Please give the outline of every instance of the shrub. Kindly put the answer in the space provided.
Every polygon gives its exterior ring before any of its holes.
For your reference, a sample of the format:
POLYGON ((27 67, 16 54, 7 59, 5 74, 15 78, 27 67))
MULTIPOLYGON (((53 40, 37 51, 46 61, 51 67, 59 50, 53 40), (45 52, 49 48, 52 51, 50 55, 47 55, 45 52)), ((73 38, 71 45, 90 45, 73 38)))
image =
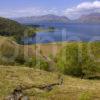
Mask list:
POLYGON ((36 66, 43 70, 48 71, 49 71, 49 66, 48 61, 47 63, 44 59, 38 58, 36 61, 36 66))
POLYGON ((33 67, 41 69, 47 71, 49 71, 49 65, 45 60, 41 58, 37 58, 33 57, 34 58, 30 58, 30 59, 26 61, 25 65, 30 66, 28 67, 33 67))
POLYGON ((29 58, 25 63, 25 65, 31 67, 35 67, 36 65, 36 58, 34 56, 33 58, 29 58))
POLYGON ((81 77, 86 76, 84 77, 88 77, 92 75, 96 75, 94 74, 98 71, 98 67, 95 61, 94 62, 94 58, 93 60, 88 53, 87 46, 89 46, 85 43, 68 43, 62 50, 57 57, 57 65, 60 71, 61 71, 65 74, 76 76, 81 77))

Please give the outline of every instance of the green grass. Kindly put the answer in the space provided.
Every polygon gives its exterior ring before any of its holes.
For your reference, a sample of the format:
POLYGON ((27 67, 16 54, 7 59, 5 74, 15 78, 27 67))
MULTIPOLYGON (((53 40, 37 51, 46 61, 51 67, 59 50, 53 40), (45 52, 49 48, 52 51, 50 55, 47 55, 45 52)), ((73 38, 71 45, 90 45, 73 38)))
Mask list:
MULTIPOLYGON (((64 80, 64 81, 63 85, 59 86, 55 86, 51 92, 39 91, 41 90, 34 89, 34 88, 24 92, 30 96, 31 100, 64 100, 100 100, 100 81, 98 80, 82 80, 78 78, 75 78, 67 76, 63 76, 64 80)), ((15 87, 21 84, 22 85, 27 85, 25 86, 34 85, 39 85, 51 83, 54 83, 58 81, 58 74, 56 73, 51 73, 36 69, 29 68, 25 67, 11 66, 0 66, 0 100, 3 100, 4 97, 10 94, 15 87)))

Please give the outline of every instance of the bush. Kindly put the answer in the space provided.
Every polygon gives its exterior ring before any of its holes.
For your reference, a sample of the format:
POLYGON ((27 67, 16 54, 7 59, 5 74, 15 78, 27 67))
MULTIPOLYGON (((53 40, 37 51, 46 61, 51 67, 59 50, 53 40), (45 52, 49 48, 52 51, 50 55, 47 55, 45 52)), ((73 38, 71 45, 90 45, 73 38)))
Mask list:
POLYGON ((43 59, 39 58, 38 60, 37 58, 36 65, 36 66, 43 70, 48 71, 49 71, 49 64, 43 59))
POLYGON ((49 65, 45 60, 41 58, 37 58, 33 57, 34 58, 29 58, 31 59, 27 60, 25 64, 26 66, 38 68, 42 70, 49 71, 49 65))
POLYGON ((34 57, 29 59, 25 62, 25 65, 31 67, 36 67, 36 58, 34 57))
POLYGON ((98 70, 99 68, 95 61, 94 62, 94 58, 93 60, 88 53, 87 45, 88 46, 86 43, 68 43, 62 50, 59 54, 57 58, 57 65, 60 71, 61 71, 65 74, 76 76, 81 77, 85 76, 86 77, 92 76, 96 74, 99 70, 98 70))

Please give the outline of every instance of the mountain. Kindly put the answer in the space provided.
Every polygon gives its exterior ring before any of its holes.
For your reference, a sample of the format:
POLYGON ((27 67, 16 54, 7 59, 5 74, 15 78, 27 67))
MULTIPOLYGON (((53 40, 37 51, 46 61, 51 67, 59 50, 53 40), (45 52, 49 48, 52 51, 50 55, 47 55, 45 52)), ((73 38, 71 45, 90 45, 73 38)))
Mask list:
POLYGON ((20 23, 25 24, 40 24, 45 23, 43 24, 47 23, 49 24, 52 23, 68 23, 70 21, 67 17, 63 16, 59 16, 50 14, 47 15, 37 16, 26 17, 16 18, 14 20, 20 23))
POLYGON ((78 20, 77 18, 76 22, 83 23, 98 23, 99 25, 100 21, 100 13, 93 13, 86 15, 82 15, 78 20))
POLYGON ((15 21, 5 18, 0 17, 0 35, 8 35, 6 36, 16 35, 24 33, 25 27, 19 23, 15 21))
POLYGON ((50 14, 46 15, 38 16, 24 17, 16 18, 12 19, 22 24, 26 24, 41 25, 47 25, 47 24, 52 26, 53 25, 57 25, 69 23, 91 23, 89 24, 94 23, 92 24, 96 23, 99 24, 100 22, 100 13, 91 13, 87 15, 82 15, 81 17, 76 20, 71 20, 65 16, 59 16, 50 14))

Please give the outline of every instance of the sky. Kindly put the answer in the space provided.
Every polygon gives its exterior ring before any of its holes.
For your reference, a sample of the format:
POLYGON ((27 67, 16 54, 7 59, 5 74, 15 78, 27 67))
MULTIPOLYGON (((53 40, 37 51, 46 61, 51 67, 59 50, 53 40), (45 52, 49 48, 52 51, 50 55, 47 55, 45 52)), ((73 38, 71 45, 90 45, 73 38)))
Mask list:
POLYGON ((66 16, 73 19, 78 17, 84 14, 94 13, 96 12, 100 12, 100 0, 0 0, 0 16, 3 17, 17 17, 32 16, 36 16, 49 14, 53 14, 61 16, 66 16))

